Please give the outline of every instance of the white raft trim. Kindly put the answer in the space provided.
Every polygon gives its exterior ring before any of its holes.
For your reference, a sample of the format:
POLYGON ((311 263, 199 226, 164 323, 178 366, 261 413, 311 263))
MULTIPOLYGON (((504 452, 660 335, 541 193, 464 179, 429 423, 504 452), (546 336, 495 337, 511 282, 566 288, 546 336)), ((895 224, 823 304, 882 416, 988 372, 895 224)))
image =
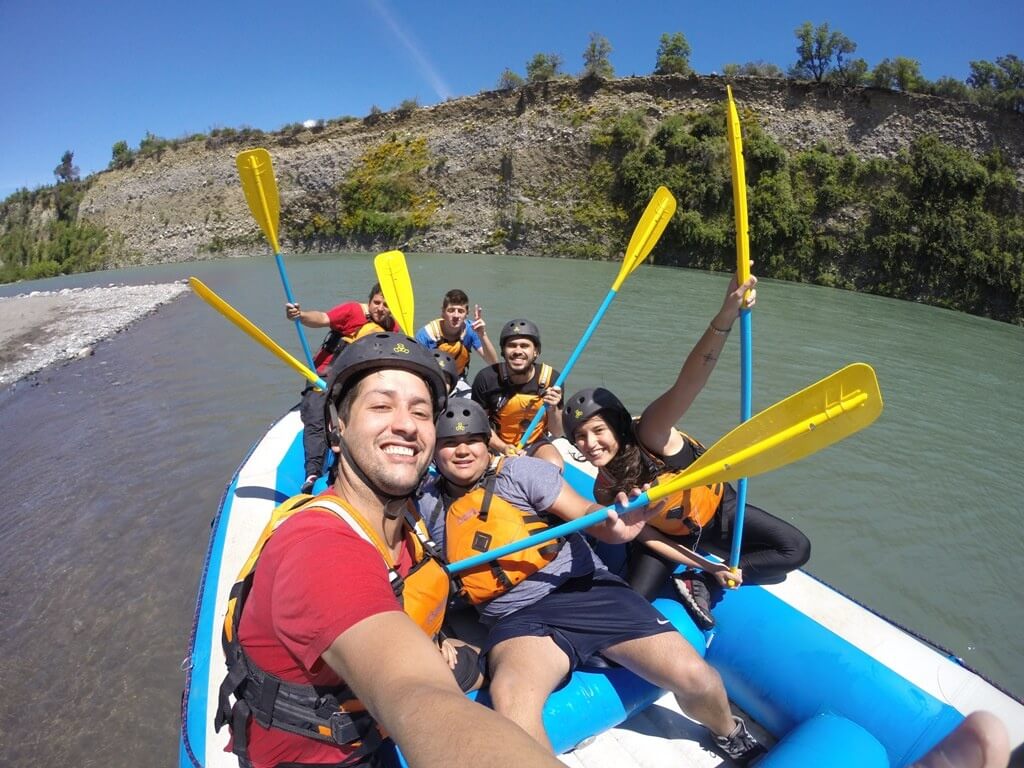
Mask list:
POLYGON ((213 726, 219 688, 226 673, 226 664, 221 641, 221 636, 230 589, 278 503, 272 499, 277 490, 278 469, 302 428, 299 414, 296 410, 288 413, 269 430, 240 469, 234 489, 258 487, 268 490, 268 499, 239 496, 236 492, 226 501, 222 513, 230 515, 225 537, 217 583, 215 611, 209 639, 210 657, 206 722, 205 755, 200 756, 208 768, 218 767, 237 768, 237 757, 223 751, 228 739, 227 731, 215 732, 213 726))

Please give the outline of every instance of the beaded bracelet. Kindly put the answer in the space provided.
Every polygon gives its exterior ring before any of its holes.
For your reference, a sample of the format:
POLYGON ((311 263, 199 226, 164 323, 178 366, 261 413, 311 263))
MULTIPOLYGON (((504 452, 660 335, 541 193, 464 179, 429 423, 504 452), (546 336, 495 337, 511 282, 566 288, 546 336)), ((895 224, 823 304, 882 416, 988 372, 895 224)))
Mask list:
POLYGON ((709 323, 709 329, 716 335, 722 336, 726 336, 730 333, 732 328, 722 329, 718 328, 711 323, 709 323))

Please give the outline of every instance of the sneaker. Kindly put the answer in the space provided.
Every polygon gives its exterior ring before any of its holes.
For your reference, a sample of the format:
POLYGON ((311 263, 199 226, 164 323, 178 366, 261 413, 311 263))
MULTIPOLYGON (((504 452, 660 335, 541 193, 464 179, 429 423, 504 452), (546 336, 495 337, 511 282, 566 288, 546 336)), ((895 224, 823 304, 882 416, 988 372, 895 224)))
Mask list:
POLYGON ((704 631, 715 627, 715 620, 711 612, 711 593, 702 575, 688 571, 672 578, 681 602, 697 626, 704 631))
POLYGON ((736 726, 726 737, 715 736, 715 741, 719 751, 736 765, 741 766, 749 766, 766 753, 766 749, 759 743, 747 729, 744 720, 733 715, 736 726))
POLYGON ((300 493, 307 494, 312 493, 313 488, 315 483, 319 476, 315 474, 311 474, 307 476, 300 489, 300 493))

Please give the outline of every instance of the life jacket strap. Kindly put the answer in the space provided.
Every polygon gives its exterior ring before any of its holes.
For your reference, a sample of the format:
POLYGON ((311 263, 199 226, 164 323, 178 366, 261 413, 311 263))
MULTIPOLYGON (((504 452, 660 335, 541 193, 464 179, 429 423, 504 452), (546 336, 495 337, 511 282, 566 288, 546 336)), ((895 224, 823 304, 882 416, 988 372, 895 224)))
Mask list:
POLYGON ((384 738, 371 716, 364 710, 348 711, 345 706, 356 700, 350 688, 344 685, 332 689, 285 682, 259 668, 238 645, 239 650, 219 691, 218 708, 215 719, 215 731, 230 721, 233 738, 233 751, 242 759, 248 760, 247 722, 250 718, 264 728, 274 728, 323 742, 356 747, 354 751, 342 765, 351 764, 371 753, 383 743, 384 738), (233 706, 230 701, 232 694, 236 698, 233 706))
POLYGON ((486 522, 494 495, 494 488, 497 475, 497 471, 486 474, 483 486, 484 490, 484 494, 478 516, 481 522, 486 522))
POLYGON ((346 344, 343 335, 338 331, 334 330, 330 330, 325 336, 321 344, 320 352, 329 355, 336 355, 346 344))
POLYGON ((490 563, 490 567, 492 574, 496 581, 503 589, 505 591, 512 589, 514 585, 503 568, 501 568, 497 560, 492 560, 490 563))

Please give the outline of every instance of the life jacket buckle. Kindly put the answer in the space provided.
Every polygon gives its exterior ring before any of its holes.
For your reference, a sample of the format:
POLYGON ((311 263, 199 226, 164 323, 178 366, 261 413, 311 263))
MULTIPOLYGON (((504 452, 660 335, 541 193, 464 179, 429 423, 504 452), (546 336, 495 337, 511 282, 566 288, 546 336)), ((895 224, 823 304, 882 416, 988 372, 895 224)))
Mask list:
POLYGON ((381 741, 374 736, 375 723, 368 715, 356 718, 342 708, 332 712, 327 721, 330 729, 333 741, 338 744, 346 744, 358 749, 361 746, 365 745, 372 749, 381 741))
POLYGON ((339 710, 332 713, 329 718, 328 722, 331 732, 332 738, 335 743, 344 744, 346 737, 351 739, 352 719, 348 714, 339 710))

